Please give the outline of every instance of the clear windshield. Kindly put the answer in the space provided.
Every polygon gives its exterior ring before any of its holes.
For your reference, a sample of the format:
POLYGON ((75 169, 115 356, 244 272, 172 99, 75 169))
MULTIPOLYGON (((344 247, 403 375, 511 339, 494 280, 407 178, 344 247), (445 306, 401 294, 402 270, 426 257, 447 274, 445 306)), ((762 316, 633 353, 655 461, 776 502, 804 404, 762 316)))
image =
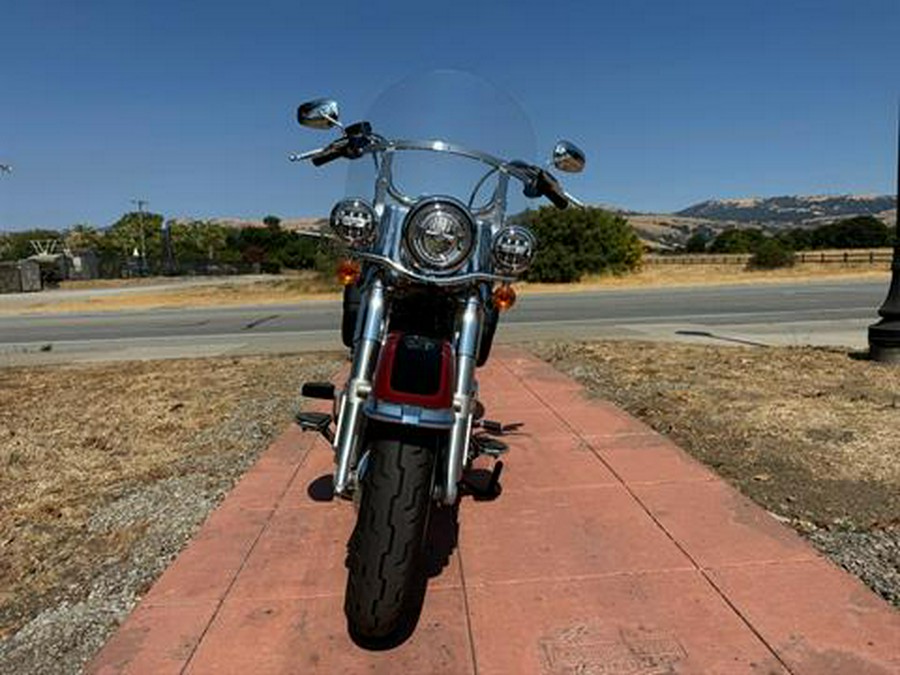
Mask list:
MULTIPOLYGON (((363 118, 371 123, 374 131, 390 140, 440 140, 487 153, 506 160, 535 161, 535 139, 529 120, 519 106, 509 95, 477 76, 459 71, 441 70, 412 76, 392 86, 379 96, 363 118)), ((407 197, 417 198, 429 195, 449 195, 474 208, 479 208, 489 201, 496 186, 496 174, 489 175, 473 198, 473 190, 492 168, 479 161, 443 153, 413 150, 393 153, 393 185, 407 197)), ((371 198, 374 191, 375 167, 369 156, 350 163, 347 190, 348 195, 371 198)), ((524 210, 527 201, 521 194, 521 184, 513 179, 509 185, 507 215, 524 210)))

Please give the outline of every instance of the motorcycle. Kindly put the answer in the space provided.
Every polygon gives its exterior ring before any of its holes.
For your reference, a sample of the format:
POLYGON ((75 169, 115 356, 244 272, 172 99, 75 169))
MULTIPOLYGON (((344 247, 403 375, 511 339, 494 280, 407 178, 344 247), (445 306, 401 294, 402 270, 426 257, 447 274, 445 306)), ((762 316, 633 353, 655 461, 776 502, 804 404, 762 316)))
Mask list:
MULTIPOLYGON (((480 455, 495 459, 489 481, 477 489, 488 495, 497 494, 503 463, 496 460, 508 447, 497 438, 509 429, 485 418, 484 405, 479 401, 476 370, 488 360, 500 313, 516 302, 512 285, 529 267, 538 245, 532 232, 509 211, 511 181, 520 184, 525 198, 545 197, 560 209, 579 204, 547 169, 519 158, 509 159, 465 145, 448 136, 418 140, 383 135, 375 119, 342 125, 336 100, 316 99, 298 106, 298 124, 313 129, 338 129, 341 135, 324 147, 290 157, 292 161, 310 161, 316 168, 342 158, 367 165, 374 184, 371 200, 355 195, 337 202, 330 214, 330 230, 345 245, 350 258, 338 267, 344 290, 342 340, 353 351, 348 379, 340 391, 332 383, 304 383, 303 396, 334 401, 332 414, 303 412, 296 417, 302 429, 324 434, 335 452, 334 494, 357 503, 357 523, 348 541, 345 610, 349 631, 358 641, 386 640, 401 631, 423 583, 425 541, 432 507, 456 507, 467 470, 480 455), (411 187, 436 155, 467 163, 469 177, 461 181, 460 171, 437 171, 437 183, 418 190, 411 187), (410 155, 416 160, 401 179, 401 162, 410 155)), ((467 122, 489 118, 482 91, 460 97, 440 78, 429 82, 431 98, 476 101, 467 122)), ((583 170, 586 155, 573 143, 559 141, 552 152, 552 166, 566 173, 583 170)), ((428 105, 408 91, 400 115, 414 126, 429 123, 428 105)), ((483 137, 481 141, 501 146, 513 123, 483 137)), ((438 100, 431 111, 444 109, 438 100)))

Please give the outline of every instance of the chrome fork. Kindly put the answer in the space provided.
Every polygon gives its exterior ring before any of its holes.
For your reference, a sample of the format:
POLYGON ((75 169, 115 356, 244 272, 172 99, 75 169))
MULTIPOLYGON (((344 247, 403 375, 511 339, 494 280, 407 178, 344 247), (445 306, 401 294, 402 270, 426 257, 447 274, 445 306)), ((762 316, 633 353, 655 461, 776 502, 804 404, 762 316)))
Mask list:
POLYGON ((337 464, 334 477, 334 493, 341 496, 348 497, 351 480, 351 467, 357 454, 364 402, 371 391, 371 380, 375 356, 382 340, 385 309, 385 299, 384 286, 380 279, 374 279, 367 296, 361 304, 365 311, 360 339, 355 351, 350 378, 340 400, 334 446, 337 464))
POLYGON ((457 348, 457 366, 455 386, 453 398, 454 423, 451 429, 444 484, 440 496, 445 505, 454 505, 458 496, 458 484, 461 479, 468 450, 472 426, 475 379, 474 375, 483 319, 483 309, 481 300, 477 293, 472 293, 467 299, 463 313, 457 348))

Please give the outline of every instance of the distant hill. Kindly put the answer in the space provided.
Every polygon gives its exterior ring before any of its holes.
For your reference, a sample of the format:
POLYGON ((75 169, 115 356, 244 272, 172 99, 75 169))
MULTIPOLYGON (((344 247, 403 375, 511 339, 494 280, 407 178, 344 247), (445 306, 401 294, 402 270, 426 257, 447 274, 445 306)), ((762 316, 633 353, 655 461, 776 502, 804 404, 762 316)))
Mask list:
POLYGON ((700 231, 712 236, 726 229, 751 227, 773 232, 798 227, 813 227, 843 219, 861 215, 873 215, 890 226, 896 222, 895 199, 892 195, 865 196, 861 195, 842 195, 838 196, 784 196, 765 198, 725 199, 708 200, 670 214, 658 214, 622 212, 649 248, 662 251, 681 248, 694 232, 700 231))
POLYGON ((877 215, 895 208, 895 197, 887 195, 866 196, 860 195, 842 195, 838 196, 783 196, 760 198, 708 200, 688 207, 673 214, 678 216, 744 223, 768 224, 783 223, 802 225, 861 215, 877 215))

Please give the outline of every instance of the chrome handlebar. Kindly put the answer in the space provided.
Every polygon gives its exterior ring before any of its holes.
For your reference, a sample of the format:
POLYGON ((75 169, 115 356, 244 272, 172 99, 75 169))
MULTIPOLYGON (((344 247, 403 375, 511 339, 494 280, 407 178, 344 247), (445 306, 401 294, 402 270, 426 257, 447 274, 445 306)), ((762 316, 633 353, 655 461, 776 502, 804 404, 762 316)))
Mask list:
MULTIPOLYGON (((482 162, 497 170, 515 178, 525 185, 534 182, 540 175, 547 175, 541 168, 521 161, 508 161, 478 150, 472 150, 461 145, 436 139, 404 139, 390 140, 372 133, 370 142, 353 158, 366 154, 412 150, 432 151, 456 155, 482 162)), ((327 147, 290 155, 288 160, 292 162, 310 160, 315 164, 317 159, 334 152, 334 144, 327 147)), ((578 207, 584 208, 584 204, 560 188, 558 196, 578 207)), ((553 196, 545 195, 555 202, 553 196)))

